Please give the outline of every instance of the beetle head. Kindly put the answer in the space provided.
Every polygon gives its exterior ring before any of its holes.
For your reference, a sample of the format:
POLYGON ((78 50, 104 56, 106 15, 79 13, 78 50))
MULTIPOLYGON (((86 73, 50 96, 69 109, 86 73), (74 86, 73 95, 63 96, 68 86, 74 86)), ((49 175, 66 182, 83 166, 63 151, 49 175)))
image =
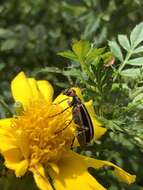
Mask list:
POLYGON ((67 96, 73 97, 76 96, 76 91, 72 89, 67 89, 63 91, 63 94, 67 96))

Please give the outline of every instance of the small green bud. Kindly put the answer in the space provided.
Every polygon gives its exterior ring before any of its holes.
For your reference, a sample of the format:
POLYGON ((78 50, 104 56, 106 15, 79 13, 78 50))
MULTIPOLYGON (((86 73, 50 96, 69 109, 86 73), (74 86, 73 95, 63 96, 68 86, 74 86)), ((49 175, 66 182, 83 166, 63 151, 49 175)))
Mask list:
POLYGON ((14 107, 16 114, 17 115, 21 115, 24 110, 23 106, 21 102, 15 102, 14 107))

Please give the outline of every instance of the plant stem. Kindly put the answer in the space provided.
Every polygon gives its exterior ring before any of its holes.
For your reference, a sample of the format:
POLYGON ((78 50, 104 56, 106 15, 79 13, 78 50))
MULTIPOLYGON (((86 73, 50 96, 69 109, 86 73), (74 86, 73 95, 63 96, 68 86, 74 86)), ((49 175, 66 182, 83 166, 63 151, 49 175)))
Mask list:
POLYGON ((118 75, 120 75, 120 73, 123 69, 127 63, 132 54, 133 50, 131 49, 126 55, 125 59, 121 65, 119 66, 118 71, 116 76, 115 74, 115 78, 114 76, 113 81, 115 81, 116 80, 118 75))
POLYGON ((88 77, 92 80, 94 80, 94 76, 92 72, 91 73, 89 66, 84 62, 86 61, 80 60, 80 64, 83 72, 84 71, 85 71, 88 77))
POLYGON ((0 98, 0 103, 4 109, 5 111, 6 116, 10 117, 14 114, 12 112, 6 103, 0 98))

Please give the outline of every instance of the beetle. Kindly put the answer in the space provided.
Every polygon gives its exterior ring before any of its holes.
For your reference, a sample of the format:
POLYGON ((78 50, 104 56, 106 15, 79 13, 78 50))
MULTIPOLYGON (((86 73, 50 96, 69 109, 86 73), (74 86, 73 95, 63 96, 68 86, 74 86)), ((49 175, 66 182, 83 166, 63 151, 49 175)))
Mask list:
MULTIPOLYGON (((62 129, 56 132, 55 134, 57 134, 61 132, 67 128, 72 122, 73 120, 77 127, 77 139, 81 147, 82 146, 83 146, 90 142, 93 138, 94 134, 94 130, 92 121, 88 112, 85 106, 82 102, 80 98, 77 95, 75 90, 73 89, 67 89, 63 91, 63 94, 67 96, 72 97, 72 100, 67 102, 69 106, 63 110, 61 112, 51 116, 48 117, 51 118, 63 113, 67 110, 72 107, 72 120, 62 129)), ((58 104, 62 103, 62 102, 70 99, 66 98, 59 102, 58 103, 58 104)), ((74 142, 74 139, 73 140, 74 142)), ((73 145, 73 142, 72 143, 73 145)))
POLYGON ((67 89, 62 93, 67 96, 72 97, 72 99, 69 103, 68 101, 69 107, 72 107, 72 114, 74 123, 77 125, 77 139, 81 147, 82 146, 83 146, 90 142, 93 138, 94 134, 94 130, 92 121, 88 112, 85 106, 81 101, 81 100, 77 95, 75 90, 73 89, 67 89))

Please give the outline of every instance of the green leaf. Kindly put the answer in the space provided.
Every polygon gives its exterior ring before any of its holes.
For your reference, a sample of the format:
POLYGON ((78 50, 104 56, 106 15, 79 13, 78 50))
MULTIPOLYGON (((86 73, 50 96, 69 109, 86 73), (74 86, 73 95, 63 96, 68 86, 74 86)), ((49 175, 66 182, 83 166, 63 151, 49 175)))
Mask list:
POLYGON ((124 49, 128 51, 129 50, 131 49, 129 40, 128 39, 126 35, 118 35, 118 40, 120 44, 124 49))
POLYGON ((120 46, 118 45, 116 41, 109 41, 109 44, 111 51, 115 57, 116 57, 121 61, 123 61, 123 57, 120 46))
POLYGON ((6 65, 6 64, 2 62, 1 64, 0 62, 0 72, 6 65))
POLYGON ((1 50, 4 51, 14 49, 16 47, 17 41, 16 39, 9 39, 5 41, 4 41, 1 46, 1 50))
POLYGON ((71 51, 70 50, 68 51, 59 52, 58 55, 59 55, 66 58, 76 61, 78 60, 77 56, 71 51))
POLYGON ((79 58, 86 57, 87 54, 91 48, 91 46, 89 42, 88 41, 84 41, 80 40, 81 41, 76 42, 72 45, 72 49, 73 51, 79 58))
POLYGON ((89 21, 86 26, 83 34, 84 39, 88 38, 90 36, 94 33, 96 32, 99 27, 101 20, 101 16, 99 15, 96 19, 95 21, 95 17, 92 12, 91 12, 89 21))
POLYGON ((4 98, 0 96, 0 107, 2 107, 6 116, 9 117, 11 117, 13 114, 11 110, 7 104, 3 99, 4 98))
POLYGON ((44 72, 51 73, 62 73, 62 69, 61 71, 58 67, 46 67, 44 68, 39 70, 34 73, 37 73, 35 74, 44 72))
POLYGON ((105 48, 93 48, 88 54, 86 58, 86 62, 96 61, 94 60, 98 58, 96 57, 100 58, 98 57, 103 54, 105 50, 105 48))
POLYGON ((4 35, 8 32, 8 30, 3 28, 0 28, 0 37, 4 35))
POLYGON ((143 93, 140 93, 140 94, 136 96, 133 100, 133 102, 137 102, 138 101, 143 100, 143 93))
POLYGON ((133 99, 140 94, 143 93, 143 86, 136 88, 130 95, 131 99, 133 99))
POLYGON ((64 82, 57 82, 57 80, 54 84, 59 87, 62 88, 68 88, 69 86, 70 85, 64 82))
POLYGON ((141 24, 136 25, 136 26, 132 31, 130 36, 131 46, 133 48, 135 48, 142 40, 143 42, 143 22, 139 23, 141 24))
POLYGON ((135 53, 139 53, 143 52, 143 46, 141 46, 137 48, 132 52, 135 53))
POLYGON ((11 31, 7 29, 1 28, 0 29, 0 38, 6 39, 14 35, 15 34, 11 31))
POLYGON ((127 77, 135 78, 139 77, 141 73, 141 69, 137 68, 135 69, 126 69, 120 72, 121 75, 127 77))
POLYGON ((81 71, 77 69, 72 68, 74 69, 71 70, 63 71, 63 75, 68 76, 78 77, 81 76, 81 71))
POLYGON ((143 66, 143 57, 138 57, 140 58, 130 59, 127 63, 127 64, 137 66, 143 66))

